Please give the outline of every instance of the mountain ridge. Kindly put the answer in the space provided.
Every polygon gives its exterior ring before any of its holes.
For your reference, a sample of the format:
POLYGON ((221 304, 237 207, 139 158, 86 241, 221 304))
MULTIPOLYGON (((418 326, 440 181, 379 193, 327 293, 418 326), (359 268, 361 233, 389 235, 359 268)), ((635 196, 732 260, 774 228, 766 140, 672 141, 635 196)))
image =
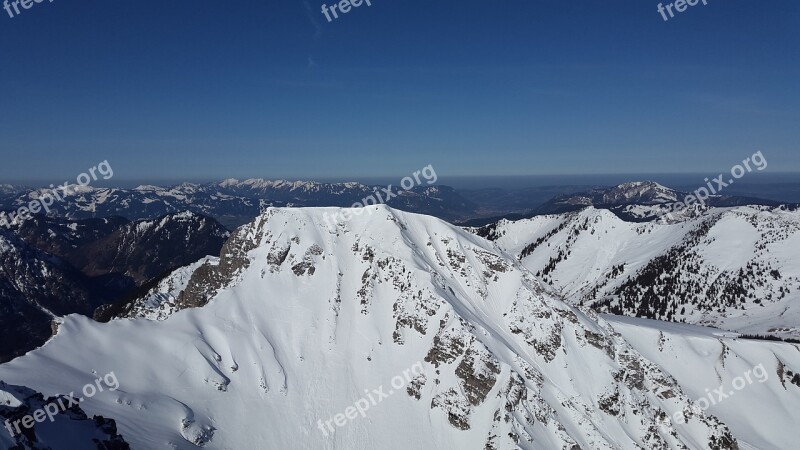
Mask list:
MULTIPOLYGON (((68 316, 55 338, 31 354, 0 366, 0 379, 15 381, 24 375, 33 388, 59 392, 83 379, 89 366, 100 372, 114 370, 120 379, 120 393, 103 393, 84 405, 89 412, 116 419, 121 434, 135 447, 158 448, 240 448, 301 446, 309 448, 431 448, 437 446, 464 448, 693 448, 734 449, 749 443, 779 447, 791 441, 791 435, 772 432, 797 420, 800 389, 786 392, 774 409, 783 413, 764 426, 764 434, 728 427, 724 421, 738 423, 747 417, 743 409, 720 406, 711 416, 693 407, 709 378, 686 379, 679 364, 664 357, 656 365, 631 343, 649 332, 618 328, 622 326, 565 304, 516 260, 494 243, 433 218, 372 205, 361 217, 329 223, 322 214, 339 217, 335 208, 271 208, 230 236, 216 264, 198 266, 178 298, 178 309, 161 320, 123 319, 100 324, 79 316, 68 316), (361 419, 323 435, 318 424, 359 399, 365 389, 378 387, 420 361, 425 372, 361 419), (75 344, 89 337, 96 343, 92 352, 75 353, 75 344), (36 368, 44 361, 69 377, 56 377, 36 368), (673 422, 672 417, 684 417, 688 424, 673 422)), ((693 354, 728 348, 727 356, 698 368, 729 381, 754 362, 800 369, 800 355, 792 343, 735 342, 735 338, 707 333, 694 345, 682 335, 665 334, 665 346, 693 354)), ((777 395, 785 390, 776 376, 737 394, 745 403, 758 395, 777 395)))
POLYGON ((590 207, 578 211, 515 221, 504 221, 472 231, 496 242, 545 281, 552 285, 573 304, 590 306, 600 311, 656 319, 681 321, 735 330, 745 333, 768 334, 789 338, 800 338, 800 312, 793 306, 800 294, 800 269, 794 261, 800 248, 800 211, 762 206, 710 208, 702 213, 669 223, 625 221, 609 210, 590 207))

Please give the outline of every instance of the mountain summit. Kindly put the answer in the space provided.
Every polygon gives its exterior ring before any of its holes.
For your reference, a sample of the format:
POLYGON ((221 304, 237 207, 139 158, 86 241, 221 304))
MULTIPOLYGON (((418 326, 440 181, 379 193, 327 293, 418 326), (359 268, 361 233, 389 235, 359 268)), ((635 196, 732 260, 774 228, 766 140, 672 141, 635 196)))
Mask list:
MULTIPOLYGON (((598 187, 582 192, 560 195, 541 205, 532 213, 525 216, 526 218, 538 215, 556 214, 575 211, 589 206, 610 210, 624 220, 631 221, 652 221, 671 211, 668 206, 679 202, 684 210, 683 204, 691 193, 679 191, 662 185, 653 181, 636 181, 623 183, 612 187, 598 187)), ((755 198, 714 194, 705 199, 703 208, 712 207, 739 206, 747 205, 768 206, 780 206, 779 202, 755 198)), ((697 202, 696 197, 693 202, 697 202)))
POLYGON ((778 375, 738 393, 737 398, 706 412, 695 403, 706 387, 716 387, 758 364, 800 368, 800 352, 790 344, 737 342, 732 335, 716 335, 708 331, 653 330, 647 323, 620 322, 586 313, 563 302, 519 262, 491 242, 434 218, 372 205, 349 221, 330 222, 326 217, 342 217, 338 208, 269 209, 231 235, 218 258, 190 268, 187 282, 169 284, 176 307, 158 321, 121 319, 102 324, 80 316, 69 316, 49 344, 0 367, 0 379, 48 393, 72 391, 97 373, 116 372, 120 390, 101 393, 81 405, 87 412, 115 419, 122 436, 135 448, 445 448, 488 449, 537 448, 595 449, 684 448, 737 449, 740 441, 763 449, 792 446, 791 429, 800 418, 800 388, 782 386, 778 375), (728 427, 749 420, 743 404, 756 396, 782 398, 756 434, 751 428, 728 427), (370 409, 343 423, 335 417, 370 398, 370 409), (411 366, 421 369, 403 383, 395 382, 411 366), (654 339, 664 351, 652 354, 652 346, 640 345, 654 339), (712 363, 700 354, 720 354, 712 363))

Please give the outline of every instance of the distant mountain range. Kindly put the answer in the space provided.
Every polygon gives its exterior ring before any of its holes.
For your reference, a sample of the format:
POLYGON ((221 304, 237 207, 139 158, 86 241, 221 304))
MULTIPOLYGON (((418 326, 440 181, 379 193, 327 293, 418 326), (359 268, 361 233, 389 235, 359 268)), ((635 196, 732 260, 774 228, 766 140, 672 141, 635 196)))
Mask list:
MULTIPOLYGON (((597 188, 581 193, 559 196, 543 204, 535 210, 535 215, 551 214, 574 211, 590 206, 601 209, 608 209, 626 220, 650 220, 666 212, 667 208, 633 208, 637 206, 664 206, 676 203, 683 203, 692 193, 675 190, 651 181, 630 182, 607 188, 597 188), (651 214, 642 214, 642 211, 649 211, 651 214)), ((748 197, 717 195, 712 195, 704 201, 704 207, 724 207, 750 205, 773 206, 779 206, 780 202, 769 200, 748 197)))
MULTIPOLYGON (((118 216, 131 220, 150 219, 172 213, 188 211, 213 217, 230 229, 250 221, 267 208, 284 206, 295 207, 328 206, 348 207, 372 197, 368 202, 383 203, 376 199, 387 199, 386 204, 396 208, 432 215, 450 220, 456 220, 470 217, 478 207, 447 186, 417 186, 405 191, 398 186, 391 186, 391 195, 386 193, 387 186, 370 186, 359 183, 331 183, 254 179, 243 180, 227 179, 219 182, 203 184, 184 183, 169 187, 145 185, 132 189, 77 187, 65 196, 64 201, 54 203, 50 208, 54 215, 74 219, 100 218, 118 216)), ((0 192, 0 210, 15 210, 44 194, 45 189, 31 189, 6 185, 0 192)))
MULTIPOLYGON (((384 191, 388 186, 368 185, 354 182, 340 183, 254 179, 242 180, 228 179, 217 182, 201 184, 184 183, 168 187, 144 185, 132 189, 76 187, 60 202, 55 202, 50 208, 53 216, 75 219, 102 218, 117 216, 130 220, 151 219, 176 212, 190 211, 214 218, 230 230, 248 222, 269 207, 312 207, 325 206, 348 207, 372 197, 367 203, 384 203, 393 208, 437 217, 463 226, 482 226, 505 218, 513 220, 576 210, 589 206, 610 209, 627 220, 651 220, 630 208, 637 206, 665 205, 689 194, 662 186, 654 182, 633 182, 611 187, 599 187, 575 193, 546 197, 565 188, 524 189, 520 190, 482 189, 462 191, 443 185, 417 186, 407 191, 393 185, 389 196, 384 191)), ((15 210, 43 194, 45 190, 0 184, 0 210, 15 210)), ((775 207, 779 202, 755 198, 734 196, 716 196, 708 200, 708 206, 762 205, 775 207)))
MULTIPOLYGON (((624 183, 610 187, 598 187, 573 193, 559 195, 524 213, 512 213, 499 216, 478 218, 459 223, 465 226, 484 226, 503 219, 518 220, 544 215, 576 211, 588 207, 607 209, 626 221, 650 221, 661 217, 670 211, 668 205, 684 201, 691 192, 684 192, 667 187, 652 181, 637 181, 624 183)), ((712 195, 705 201, 705 205, 681 213, 690 215, 692 210, 714 207, 741 206, 746 205, 779 206, 781 202, 758 198, 728 195, 712 195)), ((786 204, 794 209, 798 204, 786 204)))

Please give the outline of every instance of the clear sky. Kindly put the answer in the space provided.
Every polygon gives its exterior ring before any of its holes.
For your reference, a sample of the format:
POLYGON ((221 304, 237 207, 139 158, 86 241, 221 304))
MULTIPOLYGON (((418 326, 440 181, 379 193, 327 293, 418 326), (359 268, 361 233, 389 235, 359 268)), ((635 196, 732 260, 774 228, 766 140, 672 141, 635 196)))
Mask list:
POLYGON ((773 171, 800 171, 800 3, 796 0, 706 0, 665 22, 654 0, 461 0, 372 0, 329 23, 321 12, 322 0, 215 1, 203 0, 42 1, 12 18, 0 9, 0 181, 27 179, 64 181, 105 159, 109 160, 118 179, 186 179, 240 177, 297 178, 404 175, 431 163, 442 176, 485 175, 719 172, 761 149, 773 171))

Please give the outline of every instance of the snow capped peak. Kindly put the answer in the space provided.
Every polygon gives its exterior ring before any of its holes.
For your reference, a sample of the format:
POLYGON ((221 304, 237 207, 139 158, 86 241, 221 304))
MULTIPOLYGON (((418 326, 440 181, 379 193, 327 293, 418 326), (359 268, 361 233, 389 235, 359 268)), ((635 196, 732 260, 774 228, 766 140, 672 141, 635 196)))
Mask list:
MULTIPOLYGON (((235 230, 218 257, 182 269, 161 286, 166 292, 149 292, 146 301, 138 303, 135 315, 165 320, 117 320, 103 325, 78 316, 68 316, 48 345, 0 367, 0 378, 55 392, 68 392, 88 378, 90 369, 118 374, 120 390, 105 392, 81 404, 90 413, 116 418, 121 433, 136 448, 311 448, 326 448, 332 435, 324 423, 372 389, 389 386, 402 370, 417 365, 424 369, 363 418, 333 429, 340 448, 399 448, 398 442, 418 448, 673 448, 700 447, 735 448, 737 438, 752 438, 745 429, 728 429, 724 422, 746 420, 746 409, 714 410, 714 417, 693 409, 689 393, 702 392, 706 386, 686 378, 678 359, 661 358, 657 364, 627 342, 653 333, 594 317, 566 304, 518 261, 493 243, 435 218, 398 211, 383 205, 363 208, 269 208, 250 223, 235 230), (80 342, 92 341, 92 352, 83 351, 80 342), (686 424, 673 421, 671 417, 685 418, 686 424), (410 443, 408 429, 417 430, 410 443)), ((696 337, 690 344, 678 335, 662 338, 672 348, 696 354, 724 344, 733 355, 705 372, 727 380, 743 368, 734 355, 746 351, 749 359, 779 357, 790 364, 800 364, 796 351, 759 350, 716 338, 696 337)), ((774 433, 757 441, 761 448, 780 448, 788 444, 787 434, 774 433)), ((785 417, 775 417, 772 428, 789 427, 800 409, 787 407, 785 417)), ((763 388, 783 392, 779 380, 763 388)), ((742 402, 753 400, 742 390, 742 402)))
POLYGON ((136 229, 139 233, 147 231, 160 230, 172 225, 186 223, 202 222, 204 221, 213 222, 213 220, 207 217, 188 210, 172 213, 171 213, 155 219, 147 220, 141 220, 131 224, 130 226, 136 229))
POLYGON ((280 179, 281 180, 270 180, 258 178, 245 180, 239 184, 240 187, 245 186, 251 189, 258 190, 265 190, 269 189, 284 190, 291 192, 297 191, 307 193, 319 192, 327 188, 334 193, 341 192, 344 190, 356 190, 354 189, 367 190, 366 186, 356 182, 336 183, 322 183, 314 181, 308 181, 298 180, 292 181, 280 179))
POLYGON ((709 208, 702 213, 685 215, 682 220, 667 223, 626 221, 610 210, 588 207, 580 211, 513 222, 503 222, 476 232, 493 239, 501 248, 518 257, 527 268, 567 297, 572 304, 587 305, 604 312, 717 326, 748 333, 763 334, 775 333, 788 338, 800 338, 800 310, 796 306, 800 283, 800 267, 793 261, 800 247, 800 211, 764 206, 709 208))
POLYGON ((185 182, 184 182, 177 185, 173 186, 173 189, 184 190, 189 191, 193 191, 199 188, 201 185, 197 183, 185 182))
POLYGON ((163 188, 159 186, 153 185, 140 185, 133 189, 136 191, 156 191, 163 190, 163 188))
POLYGON ((652 181, 635 181, 633 182, 629 182, 623 183, 611 188, 611 189, 623 191, 635 191, 644 192, 648 191, 653 190, 664 192, 672 191, 673 190, 656 182, 652 181))
POLYGON ((27 188, 20 186, 9 184, 0 184, 0 194, 6 195, 18 193, 27 190, 27 188))
POLYGON ((302 181, 274 180, 268 180, 259 178, 257 179, 248 179, 241 184, 257 189, 276 188, 280 189, 283 188, 291 190, 310 190, 319 184, 315 182, 302 181))
POLYGON ((677 192, 658 183, 651 181, 637 181, 624 183, 611 188, 605 191, 603 198, 605 202, 617 204, 626 202, 661 203, 673 202, 678 200, 679 196, 677 192))
POLYGON ((252 178, 244 181, 239 184, 244 185, 254 188, 263 188, 272 187, 278 184, 287 183, 282 180, 268 180, 260 178, 252 178))
POLYGON ((356 182, 338 183, 322 183, 314 181, 293 180, 295 181, 280 179, 275 180, 259 178, 251 178, 243 181, 233 179, 229 179, 219 183, 218 186, 228 188, 244 189, 255 192, 276 191, 283 191, 291 193, 317 193, 328 189, 332 194, 341 193, 346 190, 368 190, 366 186, 356 182))
POLYGON ((239 180, 235 178, 228 178, 224 180, 223 180, 218 183, 218 186, 223 187, 230 187, 235 186, 239 184, 239 180))
POLYGON ((597 187, 584 192, 562 195, 555 198, 540 206, 536 211, 541 214, 548 214, 572 211, 588 206, 595 206, 603 208, 613 208, 628 205, 663 205, 679 201, 684 195, 679 192, 652 181, 636 181, 623 183, 612 187, 597 187))
POLYGON ((99 189, 98 189, 90 185, 70 184, 67 191, 72 194, 90 194, 99 189))

